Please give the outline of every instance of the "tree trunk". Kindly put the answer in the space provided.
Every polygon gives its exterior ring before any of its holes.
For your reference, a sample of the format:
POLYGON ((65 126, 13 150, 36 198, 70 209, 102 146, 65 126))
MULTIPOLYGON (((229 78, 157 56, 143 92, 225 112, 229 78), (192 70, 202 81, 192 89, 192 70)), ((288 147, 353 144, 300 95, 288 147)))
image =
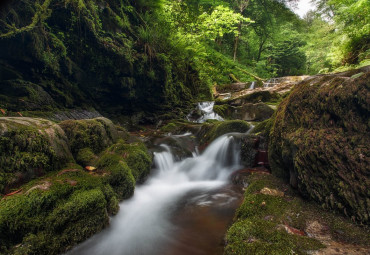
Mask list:
POLYGON ((237 51, 238 47, 239 39, 241 32, 242 22, 240 22, 238 26, 238 34, 235 38, 234 46, 234 50, 233 59, 235 63, 237 56, 237 51))
POLYGON ((259 47, 258 55, 257 60, 258 63, 261 57, 261 54, 263 50, 264 43, 266 42, 267 38, 265 38, 261 40, 259 47))

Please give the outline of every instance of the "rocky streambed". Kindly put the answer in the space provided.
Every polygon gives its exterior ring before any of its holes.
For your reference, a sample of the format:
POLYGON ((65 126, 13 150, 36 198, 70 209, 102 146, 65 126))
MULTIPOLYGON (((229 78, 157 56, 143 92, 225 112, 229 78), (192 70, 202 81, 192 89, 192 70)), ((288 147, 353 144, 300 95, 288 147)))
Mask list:
POLYGON ((271 87, 263 88, 227 99, 199 107, 191 114, 196 120, 201 119, 203 123, 190 122, 183 119, 171 120, 138 132, 129 133, 123 128, 102 117, 84 120, 67 120, 58 123, 38 118, 0 117, 0 188, 2 196, 0 203, 0 254, 61 254, 102 230, 106 229, 71 252, 79 255, 90 251, 104 253, 113 247, 110 254, 190 254, 369 254, 369 174, 369 148, 365 141, 370 140, 367 120, 369 115, 369 67, 343 73, 310 77, 290 87, 291 91, 279 93, 271 87), (218 116, 225 121, 212 120, 212 116, 218 116), (202 111, 209 115, 205 118, 198 116, 202 111))

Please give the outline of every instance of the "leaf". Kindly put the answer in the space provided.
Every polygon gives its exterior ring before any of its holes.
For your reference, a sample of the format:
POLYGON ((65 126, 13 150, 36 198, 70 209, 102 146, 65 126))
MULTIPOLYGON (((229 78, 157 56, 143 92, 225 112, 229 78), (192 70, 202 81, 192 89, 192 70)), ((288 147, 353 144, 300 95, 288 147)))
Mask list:
POLYGON ((85 169, 89 171, 93 171, 96 170, 96 167, 90 166, 86 166, 85 169))

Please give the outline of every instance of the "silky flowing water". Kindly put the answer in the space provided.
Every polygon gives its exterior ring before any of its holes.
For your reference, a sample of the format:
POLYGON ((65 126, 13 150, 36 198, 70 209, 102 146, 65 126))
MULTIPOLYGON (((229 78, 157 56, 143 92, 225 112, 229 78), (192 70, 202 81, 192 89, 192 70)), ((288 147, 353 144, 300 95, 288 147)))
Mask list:
MULTIPOLYGON (((210 144, 200 156, 193 147, 193 156, 180 160, 176 160, 171 148, 165 144, 160 144, 159 149, 154 154, 155 167, 152 172, 151 177, 142 185, 137 187, 132 198, 121 203, 118 215, 112 217, 109 227, 80 245, 67 254, 71 255, 82 254, 107 255, 144 255, 149 254, 153 255, 162 254, 174 255, 179 254, 222 254, 223 246, 223 237, 241 200, 241 192, 239 188, 230 184, 229 177, 232 172, 240 168, 240 146, 237 138, 230 134, 220 137, 210 144)), ((181 139, 180 135, 175 139, 181 139)), ((190 136, 190 133, 183 136, 190 136)))

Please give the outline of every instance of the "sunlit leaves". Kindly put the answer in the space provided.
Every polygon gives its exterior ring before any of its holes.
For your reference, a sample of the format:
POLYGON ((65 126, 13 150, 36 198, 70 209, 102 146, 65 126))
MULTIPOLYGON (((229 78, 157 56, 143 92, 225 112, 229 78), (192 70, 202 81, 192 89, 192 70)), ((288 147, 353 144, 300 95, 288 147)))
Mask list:
POLYGON ((250 18, 246 18, 240 14, 235 12, 229 8, 224 6, 220 5, 213 10, 211 14, 204 13, 199 16, 199 22, 196 27, 200 36, 207 39, 214 40, 218 37, 221 37, 228 33, 231 34, 238 35, 238 31, 237 26, 240 22, 248 23, 252 22, 250 18))

